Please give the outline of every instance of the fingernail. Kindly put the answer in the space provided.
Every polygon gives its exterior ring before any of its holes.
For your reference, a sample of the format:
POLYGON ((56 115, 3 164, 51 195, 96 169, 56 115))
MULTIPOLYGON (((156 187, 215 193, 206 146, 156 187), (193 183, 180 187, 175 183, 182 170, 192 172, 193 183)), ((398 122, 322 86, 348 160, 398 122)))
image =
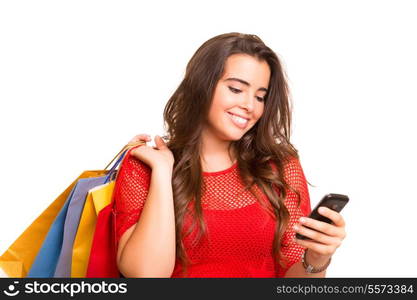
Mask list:
POLYGON ((303 223, 307 220, 303 217, 302 217, 298 220, 302 223, 303 223))

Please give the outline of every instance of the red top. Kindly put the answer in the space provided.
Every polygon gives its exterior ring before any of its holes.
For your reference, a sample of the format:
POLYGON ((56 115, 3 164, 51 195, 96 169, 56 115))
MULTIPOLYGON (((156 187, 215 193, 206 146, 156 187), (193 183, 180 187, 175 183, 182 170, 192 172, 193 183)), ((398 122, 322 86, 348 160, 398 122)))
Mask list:
MULTIPOLYGON (((238 173, 237 162, 226 170, 215 172, 203 172, 203 182, 202 205, 204 218, 207 228, 208 239, 204 239, 196 246, 192 245, 193 238, 197 235, 195 231, 184 239, 184 245, 188 256, 192 263, 187 267, 189 277, 283 277, 290 266, 296 262, 300 261, 304 248, 293 242, 294 232, 292 228, 301 216, 307 216, 311 210, 308 190, 303 170, 298 159, 293 158, 285 167, 285 178, 290 185, 301 193, 301 206, 297 207, 297 194, 288 190, 285 204, 290 214, 290 220, 282 242, 289 245, 282 248, 282 253, 287 260, 287 268, 281 268, 274 262, 272 250, 276 218, 259 204, 257 200, 250 192, 246 191, 238 173)), ((125 231, 133 225, 137 223, 149 191, 151 168, 141 161, 131 156, 129 150, 120 168, 115 187, 116 235, 117 243, 125 231)), ((171 277, 182 277, 180 263, 178 259, 171 277)), ((262 200, 269 201, 264 193, 256 185, 255 190, 262 200)), ((187 230, 192 221, 186 216, 183 230, 187 230)), ((275 171, 275 166, 271 164, 275 171)))

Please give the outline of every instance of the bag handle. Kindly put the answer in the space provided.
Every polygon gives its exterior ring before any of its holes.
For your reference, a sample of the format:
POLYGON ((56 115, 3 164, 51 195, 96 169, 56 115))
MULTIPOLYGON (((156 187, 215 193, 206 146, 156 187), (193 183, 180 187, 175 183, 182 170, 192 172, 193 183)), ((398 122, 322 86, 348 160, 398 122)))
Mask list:
POLYGON ((141 144, 145 144, 145 142, 143 141, 137 141, 139 142, 135 142, 129 143, 122 148, 119 152, 108 164, 104 169, 105 171, 110 166, 115 159, 119 157, 118 161, 112 166, 111 170, 112 170, 117 167, 117 166, 120 162, 120 158, 122 158, 123 157, 125 153, 122 152, 126 152, 124 151, 128 150, 131 148, 141 144))
POLYGON ((129 150, 134 147, 146 143, 143 141, 139 141, 137 142, 133 142, 129 143, 122 148, 119 152, 108 164, 105 168, 104 170, 107 170, 109 166, 113 163, 113 161, 117 159, 117 160, 113 165, 109 171, 105 181, 105 183, 107 183, 113 174, 116 173, 116 169, 119 164, 121 163, 127 152, 129 150))

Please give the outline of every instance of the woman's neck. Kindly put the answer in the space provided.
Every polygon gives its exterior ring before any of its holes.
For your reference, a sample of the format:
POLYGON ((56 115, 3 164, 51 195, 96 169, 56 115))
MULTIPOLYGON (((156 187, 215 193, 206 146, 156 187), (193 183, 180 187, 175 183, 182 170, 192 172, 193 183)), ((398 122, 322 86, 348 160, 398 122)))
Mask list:
POLYGON ((236 153, 234 147, 230 145, 231 141, 223 141, 219 139, 203 135, 201 146, 200 157, 200 162, 204 173, 205 172, 214 172, 226 169, 233 165, 236 161, 236 153))

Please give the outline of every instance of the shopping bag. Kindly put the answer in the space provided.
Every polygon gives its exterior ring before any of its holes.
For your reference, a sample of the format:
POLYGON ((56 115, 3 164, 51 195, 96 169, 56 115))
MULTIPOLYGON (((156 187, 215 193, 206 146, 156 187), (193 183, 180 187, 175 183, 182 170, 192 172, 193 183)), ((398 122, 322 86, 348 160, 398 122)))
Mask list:
POLYGON ((54 223, 29 272, 28 277, 71 277, 71 269, 72 249, 82 210, 84 206, 85 200, 89 190, 102 184, 108 181, 111 175, 115 173, 115 169, 124 155, 123 152, 120 157, 110 170, 108 175, 94 178, 80 179, 74 188, 74 192, 70 196, 54 223))
POLYGON ((60 194, 30 225, 9 247, 0 257, 0 266, 9 277, 20 278, 26 276, 34 261, 52 224, 64 205, 66 200, 79 179, 99 176, 104 174, 102 169, 98 171, 85 171, 60 194))
MULTIPOLYGON (((77 183, 74 195, 70 201, 63 228, 62 246, 60 249, 59 257, 56 264, 56 268, 53 268, 54 272, 53 277, 70 277, 71 273, 71 264, 73 244, 86 198, 87 195, 91 189, 103 184, 106 180, 106 176, 100 177, 86 179, 82 179, 77 183)), ((48 255, 48 261, 52 261, 52 256, 48 255)))
POLYGON ((113 202, 112 202, 101 210, 98 216, 95 230, 88 264, 86 278, 117 278, 121 277, 117 267, 117 254, 115 234, 115 216, 113 210, 113 202))
POLYGON ((38 254, 29 272, 27 277, 54 277, 54 274, 57 267, 61 267, 61 269, 58 268, 58 277, 66 277, 63 270, 67 269, 67 261, 70 257, 69 253, 71 250, 76 228, 77 228, 81 211, 87 194, 90 189, 100 184, 104 183, 106 176, 100 176, 91 178, 81 179, 78 181, 63 207, 52 225, 38 254), (57 266, 61 252, 63 257, 60 265, 57 266))
POLYGON ((86 276, 87 266, 95 229, 97 218, 97 216, 101 210, 111 202, 115 181, 110 181, 110 182, 92 189, 88 194, 85 203, 72 250, 71 277, 82 278, 86 276))
POLYGON ((85 171, 64 190, 48 207, 9 247, 0 257, 0 266, 4 272, 10 277, 18 278, 27 276, 41 249, 47 236, 50 231, 53 224, 63 210, 68 199, 72 194, 77 183, 80 179, 96 177, 108 175, 108 179, 116 173, 115 169, 109 172, 108 168, 116 158, 122 158, 124 153, 131 147, 144 143, 145 142, 135 142, 127 145, 117 154, 104 170, 97 170, 85 171))
MULTIPOLYGON (((92 245, 88 262, 86 278, 116 278, 123 277, 117 267, 117 254, 116 231, 116 217, 114 209, 114 199, 112 196, 111 202, 100 211, 97 218, 92 245)), ((116 179, 117 181, 117 174, 116 179)))

